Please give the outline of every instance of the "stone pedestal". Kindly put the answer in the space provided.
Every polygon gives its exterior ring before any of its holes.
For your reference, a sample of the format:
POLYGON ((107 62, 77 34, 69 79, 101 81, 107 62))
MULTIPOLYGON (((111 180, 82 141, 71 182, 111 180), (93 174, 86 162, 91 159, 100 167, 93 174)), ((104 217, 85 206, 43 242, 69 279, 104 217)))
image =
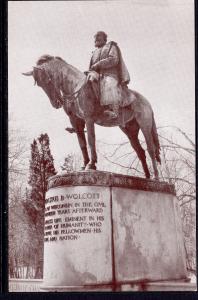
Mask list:
POLYGON ((134 177, 98 171, 83 171, 51 177, 48 183, 48 191, 46 195, 45 216, 44 272, 44 279, 41 291, 68 291, 111 290, 120 285, 128 283, 138 282, 182 279, 186 277, 185 256, 178 204, 175 195, 174 186, 165 183, 134 177))

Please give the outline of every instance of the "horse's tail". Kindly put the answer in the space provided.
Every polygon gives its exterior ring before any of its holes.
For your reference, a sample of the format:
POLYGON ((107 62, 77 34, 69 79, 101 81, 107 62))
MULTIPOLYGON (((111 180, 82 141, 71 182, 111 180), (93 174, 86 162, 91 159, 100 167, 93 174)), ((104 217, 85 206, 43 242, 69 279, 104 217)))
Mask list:
POLYGON ((154 142, 156 149, 155 151, 156 159, 161 165, 160 150, 160 145, 159 141, 158 136, 156 125, 154 117, 154 114, 152 114, 152 134, 154 142))

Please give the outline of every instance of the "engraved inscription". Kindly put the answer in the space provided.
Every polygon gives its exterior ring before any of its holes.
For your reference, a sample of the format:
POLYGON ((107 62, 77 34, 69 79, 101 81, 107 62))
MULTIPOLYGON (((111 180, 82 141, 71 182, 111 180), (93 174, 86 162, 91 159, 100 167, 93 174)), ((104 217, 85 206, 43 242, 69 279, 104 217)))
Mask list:
POLYGON ((67 194, 56 196, 50 197, 46 199, 45 216, 45 228, 44 241, 48 242, 70 240, 76 240, 80 239, 81 235, 88 234, 98 234, 102 233, 103 229, 103 225, 105 220, 105 213, 106 205, 102 199, 100 193, 65 193, 67 194))

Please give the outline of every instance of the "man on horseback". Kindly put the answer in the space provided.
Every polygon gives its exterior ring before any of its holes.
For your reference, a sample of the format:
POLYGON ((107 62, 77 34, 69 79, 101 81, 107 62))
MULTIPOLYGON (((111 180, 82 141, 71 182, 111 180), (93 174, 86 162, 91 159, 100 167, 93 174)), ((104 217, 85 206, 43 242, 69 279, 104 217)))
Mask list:
MULTIPOLYGON (((81 71, 69 64, 59 57, 48 55, 44 55, 39 58, 35 67, 30 71, 22 74, 28 76, 33 76, 35 83, 44 90, 49 99, 52 106, 57 109, 62 107, 68 115, 73 128, 69 128, 70 132, 76 132, 83 156, 84 162, 83 169, 87 168, 94 170, 96 169, 97 157, 95 142, 95 124, 107 127, 118 126, 127 136, 131 144, 141 161, 146 178, 150 178, 150 174, 146 160, 145 152, 138 139, 138 135, 140 128, 143 133, 152 162, 155 178, 158 179, 158 172, 156 162, 161 162, 160 157, 160 146, 153 111, 151 105, 140 93, 131 90, 126 87, 129 80, 129 76, 125 69, 122 67, 123 63, 119 54, 119 49, 115 43, 110 43, 106 44, 106 36, 103 32, 100 40, 97 34, 96 42, 96 46, 99 53, 94 52, 90 65, 90 72, 88 72, 88 78, 93 73, 97 80, 105 86, 105 92, 100 88, 102 105, 113 105, 113 109, 119 105, 127 106, 121 110, 117 119, 106 118, 102 111, 97 118, 96 114, 98 109, 97 98, 93 99, 93 94, 90 90, 90 86, 86 85, 85 75, 81 71), (113 94, 115 90, 120 88, 122 92, 126 93, 127 97, 121 97, 125 101, 124 105, 121 99, 116 99, 113 95, 120 95, 117 91, 113 94), (90 159, 87 149, 87 143, 84 130, 86 124, 88 142, 90 149, 90 159), (104 103, 105 93, 113 96, 106 99, 109 101, 104 103), (73 104, 70 111, 68 109, 68 98, 73 104), (79 92, 78 86, 80 82, 82 93, 79 92), (121 118, 126 114, 127 118, 121 118), (116 84, 112 85, 113 79, 116 84)), ((111 111, 111 115, 116 115, 116 111, 111 111)))
POLYGON ((118 117, 119 111, 119 107, 123 107, 130 103, 128 97, 128 89, 127 84, 129 83, 130 79, 129 73, 122 58, 120 50, 116 43, 112 41, 107 44, 107 36, 105 32, 100 31, 95 34, 95 46, 96 48, 92 55, 90 63, 89 70, 87 77, 87 80, 91 82, 94 91, 102 106, 106 106, 109 108, 103 112, 111 119, 114 119, 118 117))

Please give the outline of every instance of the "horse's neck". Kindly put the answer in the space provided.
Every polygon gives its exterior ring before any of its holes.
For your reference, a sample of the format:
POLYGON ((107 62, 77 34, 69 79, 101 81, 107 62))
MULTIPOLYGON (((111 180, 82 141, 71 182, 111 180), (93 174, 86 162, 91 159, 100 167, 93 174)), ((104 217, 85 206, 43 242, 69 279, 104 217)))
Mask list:
POLYGON ((70 94, 74 93, 76 89, 79 85, 80 84, 84 81, 85 77, 84 73, 81 72, 77 69, 70 65, 66 63, 65 64, 65 65, 63 69, 62 68, 63 77, 62 88, 64 93, 69 94, 70 94))

